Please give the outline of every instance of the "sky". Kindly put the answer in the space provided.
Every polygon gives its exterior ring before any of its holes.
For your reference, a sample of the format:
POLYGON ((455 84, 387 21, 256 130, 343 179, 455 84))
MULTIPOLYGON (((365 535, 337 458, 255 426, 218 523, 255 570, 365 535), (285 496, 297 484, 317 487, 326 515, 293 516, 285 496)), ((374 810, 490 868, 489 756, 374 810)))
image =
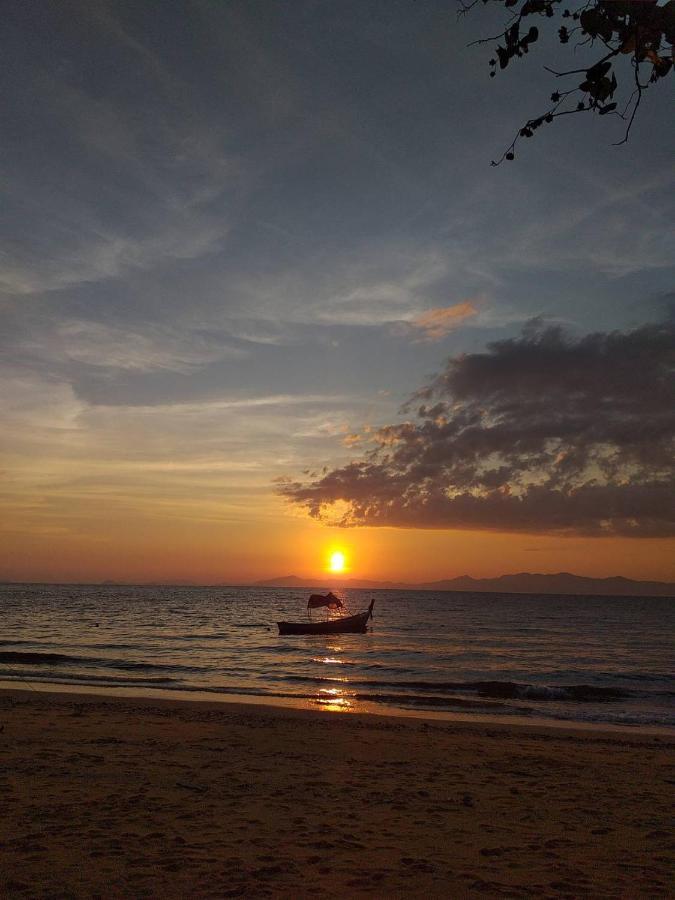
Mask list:
POLYGON ((454 3, 410 0, 146 1, 8 3, 3 12, 4 109, 0 141, 0 417, 0 579, 49 581, 243 582, 279 576, 322 574, 332 551, 343 550, 351 577, 414 581, 532 571, 675 580, 673 468, 674 188, 671 77, 646 92, 629 142, 617 148, 625 126, 610 115, 562 118, 518 145, 516 161, 492 167, 524 120, 544 110, 553 84, 544 69, 561 51, 545 39, 523 60, 489 79, 490 45, 468 47, 471 41, 497 32, 501 18, 488 7, 458 18, 454 3))

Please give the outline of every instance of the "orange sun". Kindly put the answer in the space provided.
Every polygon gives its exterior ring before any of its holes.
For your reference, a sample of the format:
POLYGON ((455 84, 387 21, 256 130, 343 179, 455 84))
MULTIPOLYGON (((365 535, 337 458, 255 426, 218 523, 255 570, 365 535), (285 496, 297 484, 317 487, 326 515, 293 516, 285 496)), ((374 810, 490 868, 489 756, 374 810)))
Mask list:
POLYGON ((345 571, 346 560, 344 552, 339 551, 335 551, 330 554, 329 565, 329 571, 333 573, 341 573, 345 571))

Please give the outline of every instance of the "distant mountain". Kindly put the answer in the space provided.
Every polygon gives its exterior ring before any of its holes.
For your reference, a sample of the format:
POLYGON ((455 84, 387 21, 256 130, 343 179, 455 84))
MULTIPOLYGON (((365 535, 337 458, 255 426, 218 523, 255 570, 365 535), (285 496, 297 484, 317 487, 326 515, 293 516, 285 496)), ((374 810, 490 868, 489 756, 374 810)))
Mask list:
POLYGON ((675 596, 675 584, 671 583, 633 580, 618 576, 603 578, 593 578, 563 572, 555 574, 543 574, 523 573, 504 575, 490 579, 476 579, 466 576, 419 585, 420 589, 435 590, 474 591, 524 593, 624 595, 639 596, 675 596))
POLYGON ((675 583, 651 581, 638 581, 618 576, 603 578, 594 578, 564 573, 544 574, 524 573, 504 575, 495 578, 475 579, 467 575, 445 580, 416 584, 335 578, 311 579, 289 576, 257 582, 258 586, 323 589, 336 588, 445 591, 549 594, 655 596, 675 597, 675 583))

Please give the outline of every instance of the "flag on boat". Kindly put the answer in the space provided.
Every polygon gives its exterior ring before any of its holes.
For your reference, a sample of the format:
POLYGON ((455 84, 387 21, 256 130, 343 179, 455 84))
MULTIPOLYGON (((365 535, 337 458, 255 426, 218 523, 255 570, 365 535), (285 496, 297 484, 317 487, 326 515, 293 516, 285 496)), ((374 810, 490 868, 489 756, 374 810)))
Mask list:
POLYGON ((344 605, 342 601, 331 592, 326 595, 314 594, 310 596, 307 605, 307 609, 312 609, 326 607, 329 609, 341 609, 344 605))

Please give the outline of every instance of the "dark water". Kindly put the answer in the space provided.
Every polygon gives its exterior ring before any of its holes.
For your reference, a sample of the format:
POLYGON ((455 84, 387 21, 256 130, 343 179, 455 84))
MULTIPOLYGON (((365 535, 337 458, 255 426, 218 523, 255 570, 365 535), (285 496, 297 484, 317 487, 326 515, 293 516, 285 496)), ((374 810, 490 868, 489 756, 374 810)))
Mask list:
POLYGON ((294 701, 342 709, 433 711, 469 715, 526 716, 533 721, 549 719, 618 724, 675 726, 675 600, 665 598, 586 597, 375 591, 351 591, 343 593, 350 612, 363 610, 372 596, 376 598, 374 626, 367 635, 279 637, 275 623, 278 619, 304 620, 307 591, 256 588, 0 585, 0 681, 132 688, 150 695, 153 691, 202 692, 229 700, 253 696, 273 702, 294 701))

